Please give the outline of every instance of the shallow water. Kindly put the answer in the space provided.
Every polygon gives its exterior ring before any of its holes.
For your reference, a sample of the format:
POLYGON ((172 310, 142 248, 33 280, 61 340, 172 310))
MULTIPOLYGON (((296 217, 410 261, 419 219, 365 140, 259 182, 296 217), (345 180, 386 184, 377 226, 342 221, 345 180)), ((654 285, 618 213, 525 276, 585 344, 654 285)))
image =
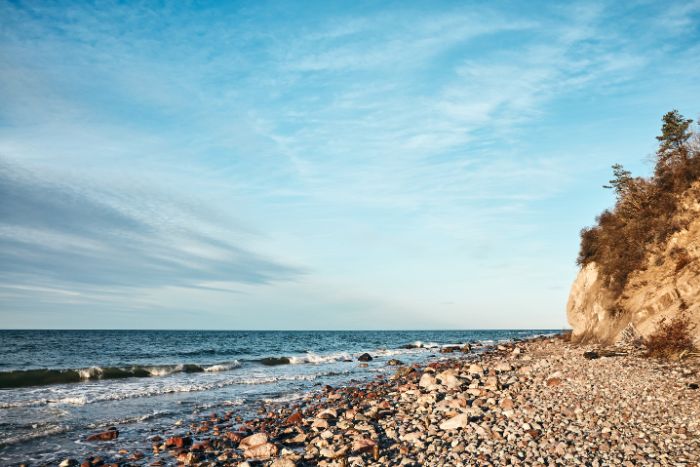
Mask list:
MULTIPOLYGON (((406 363, 419 362, 437 354, 442 346, 478 342, 489 344, 556 332, 537 330, 496 330, 492 331, 101 331, 0 331, 0 465, 23 462, 48 463, 94 451, 96 445, 82 442, 86 434, 112 425, 120 428, 119 446, 147 449, 146 437, 203 412, 234 409, 249 415, 264 402, 295 400, 306 390, 325 384, 338 385, 353 380, 367 380, 392 371, 385 363, 395 357, 406 363), (358 365, 357 356, 367 351, 376 358, 366 367, 358 365)), ((96 449, 111 449, 113 443, 106 443, 96 449)))

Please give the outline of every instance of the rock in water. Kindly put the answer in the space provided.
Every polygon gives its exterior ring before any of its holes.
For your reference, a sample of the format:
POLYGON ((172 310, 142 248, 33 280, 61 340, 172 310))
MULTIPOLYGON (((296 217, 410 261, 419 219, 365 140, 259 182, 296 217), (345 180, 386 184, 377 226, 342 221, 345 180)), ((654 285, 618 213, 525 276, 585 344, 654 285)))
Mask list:
POLYGON ((364 362, 368 362, 373 360, 373 358, 370 354, 366 353, 364 353, 358 357, 358 361, 364 362))
POLYGON ((116 427, 111 427, 106 431, 105 431, 87 436, 86 441, 108 441, 113 440, 118 438, 119 432, 116 427))
POLYGON ((190 446, 192 443, 192 438, 186 437, 175 436, 167 439, 164 445, 169 448, 174 448, 181 449, 190 446))

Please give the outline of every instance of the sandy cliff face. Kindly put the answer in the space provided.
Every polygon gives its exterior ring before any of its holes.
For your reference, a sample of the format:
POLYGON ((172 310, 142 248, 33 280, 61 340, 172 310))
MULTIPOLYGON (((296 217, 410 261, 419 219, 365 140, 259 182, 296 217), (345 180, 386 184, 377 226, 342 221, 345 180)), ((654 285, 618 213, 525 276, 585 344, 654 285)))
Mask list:
POLYGON ((663 319, 671 319, 683 311, 695 325, 696 342, 700 342, 700 183, 696 185, 684 194, 678 218, 689 227, 674 235, 664 247, 652 252, 648 255, 646 268, 633 274, 619 298, 615 298, 605 287, 594 262, 582 268, 572 286, 567 306, 568 320, 573 329, 573 336, 576 340, 609 343, 617 341, 626 327, 643 337, 651 334, 663 319))

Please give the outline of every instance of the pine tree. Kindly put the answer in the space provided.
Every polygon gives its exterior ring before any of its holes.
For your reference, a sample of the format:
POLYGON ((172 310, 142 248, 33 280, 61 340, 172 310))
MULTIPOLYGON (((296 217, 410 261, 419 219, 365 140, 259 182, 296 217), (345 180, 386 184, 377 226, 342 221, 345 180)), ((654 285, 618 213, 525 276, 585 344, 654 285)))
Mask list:
POLYGON ((657 164, 657 172, 659 172, 675 161, 684 158, 687 154, 686 145, 692 134, 690 130, 692 119, 686 119, 676 110, 666 113, 663 117, 662 134, 655 138, 661 143, 657 152, 658 159, 657 164))

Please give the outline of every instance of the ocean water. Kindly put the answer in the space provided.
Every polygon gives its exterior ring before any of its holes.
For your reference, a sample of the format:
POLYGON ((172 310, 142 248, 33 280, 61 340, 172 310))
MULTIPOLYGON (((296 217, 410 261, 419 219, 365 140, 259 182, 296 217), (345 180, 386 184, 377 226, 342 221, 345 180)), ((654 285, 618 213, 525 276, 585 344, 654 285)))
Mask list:
POLYGON ((452 331, 37 331, 0 331, 0 465, 54 463, 69 456, 76 457, 101 450, 106 453, 119 447, 149 451, 147 437, 203 414, 232 410, 251 417, 263 403, 299 400, 309 390, 326 384, 339 385, 354 380, 363 381, 394 372, 395 368, 386 365, 393 357, 408 364, 432 358, 447 358, 438 353, 442 346, 474 343, 487 345, 557 332, 536 330, 452 331), (118 443, 93 444, 83 442, 85 435, 114 425, 121 431, 118 443), (365 367, 360 366, 357 357, 366 351, 376 358, 365 367))

